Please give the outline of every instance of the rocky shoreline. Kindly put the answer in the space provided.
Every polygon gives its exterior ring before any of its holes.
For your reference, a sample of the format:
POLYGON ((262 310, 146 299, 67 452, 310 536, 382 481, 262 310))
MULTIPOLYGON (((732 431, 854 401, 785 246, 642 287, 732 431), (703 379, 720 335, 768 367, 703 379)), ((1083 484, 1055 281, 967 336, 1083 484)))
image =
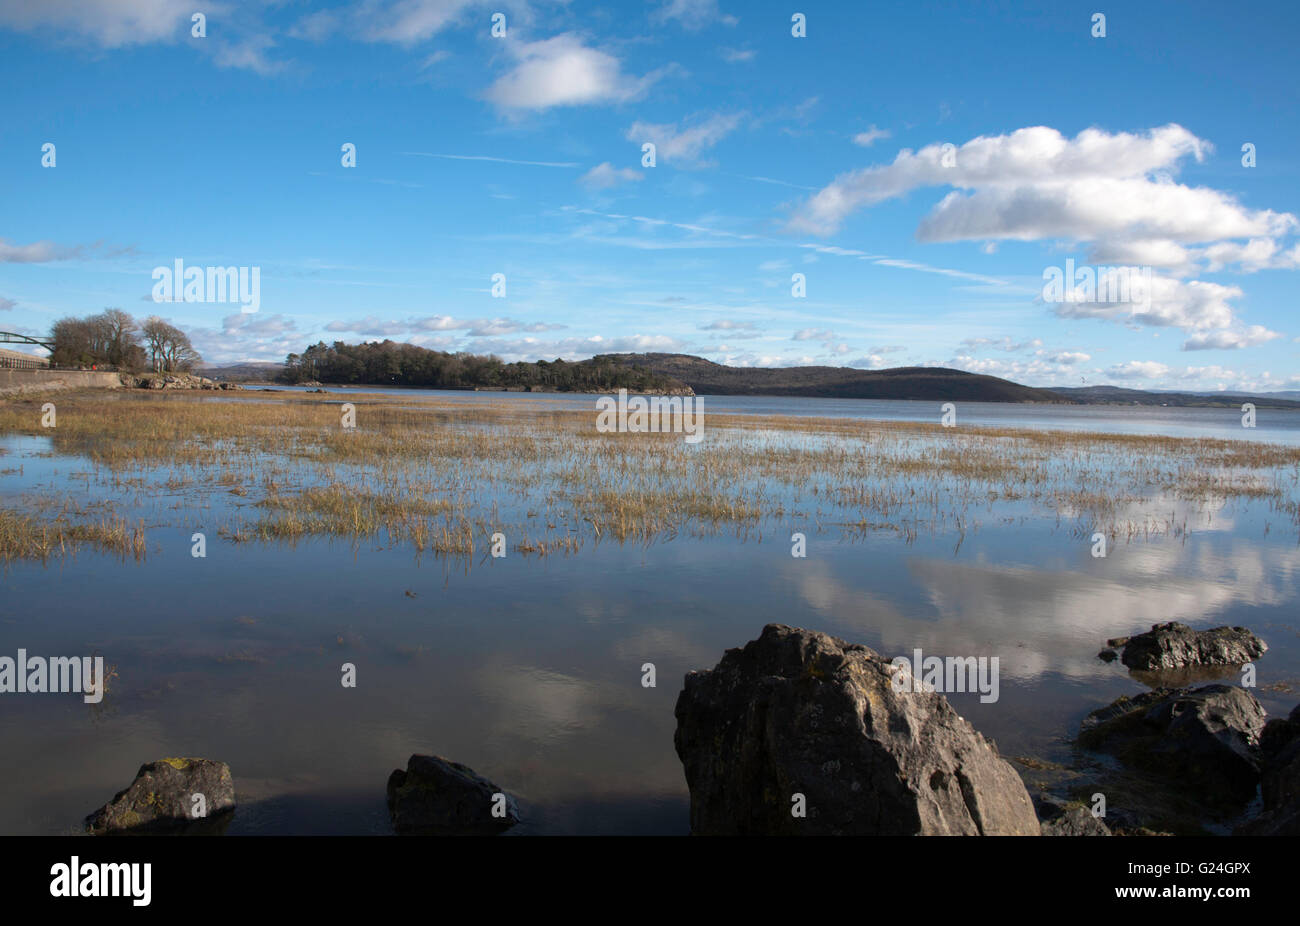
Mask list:
MULTIPOLYGON (((714 669, 689 672, 677 702, 674 743, 690 791, 690 831, 696 835, 1018 835, 1075 836, 1203 834, 1216 831, 1243 835, 1300 835, 1300 704, 1284 718, 1267 719, 1257 699, 1244 686, 1157 687, 1088 713, 1075 740, 1077 761, 1068 767, 1021 757, 1008 760, 939 694, 911 684, 908 669, 866 647, 810 630, 769 623, 755 641, 727 651, 714 669)), ((131 785, 85 819, 88 834, 158 833, 223 833, 235 811, 234 783, 228 765, 207 759, 169 758, 143 765, 131 785)), ((390 823, 397 834, 484 835, 504 833, 522 820, 516 797, 464 765, 438 756, 411 755, 405 768, 392 771, 386 789, 390 823)), ((1268 646, 1243 627, 1199 631, 1170 622, 1133 637, 1108 641, 1137 673, 1212 665, 1242 666, 1241 657, 1262 655, 1268 646)))
POLYGON ((220 390, 224 391, 241 390, 245 387, 235 383, 215 380, 189 373, 149 373, 139 374, 121 373, 120 379, 123 386, 127 388, 187 390, 220 390))

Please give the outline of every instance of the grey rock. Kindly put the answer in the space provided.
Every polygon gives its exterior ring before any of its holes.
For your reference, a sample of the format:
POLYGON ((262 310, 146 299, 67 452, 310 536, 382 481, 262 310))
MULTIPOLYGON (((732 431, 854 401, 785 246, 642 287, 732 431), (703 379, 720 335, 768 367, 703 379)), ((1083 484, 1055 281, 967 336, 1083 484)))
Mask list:
POLYGON ((1123 664, 1136 670, 1162 670, 1201 665, 1241 665, 1252 661, 1267 651, 1267 645, 1250 631, 1242 627, 1219 627, 1199 632, 1181 623, 1153 624, 1151 631, 1131 637, 1125 642, 1122 657, 1123 664))
POLYGON ((1124 697, 1088 715, 1082 723, 1079 745, 1114 755, 1130 767, 1165 777, 1181 789, 1193 789, 1200 800, 1208 804, 1243 803, 1252 799, 1259 780, 1259 743, 1266 713, 1255 698, 1243 688, 1226 685, 1210 685, 1195 689, 1158 689, 1130 698, 1124 697))
POLYGON ((1287 719, 1275 718, 1265 725, 1260 741, 1261 763, 1261 791, 1263 811, 1258 817, 1239 828, 1237 833, 1244 835, 1300 835, 1300 705, 1296 706, 1287 719))
POLYGON ((391 820, 396 831, 403 834, 462 835, 488 835, 502 832, 518 823, 520 818, 516 801, 494 783, 476 773, 469 767, 438 756, 412 755, 405 770, 393 770, 387 784, 387 800, 391 820), (504 794, 504 817, 493 817, 496 794, 504 794))
POLYGON ((223 829, 236 805, 233 780, 229 767, 224 763, 202 758, 165 758, 142 766, 132 784, 86 818, 86 830, 95 835, 152 831, 212 831, 212 823, 223 829), (207 815, 195 818, 196 806, 195 795, 202 795, 207 815))
POLYGON ((849 644, 826 634, 771 623, 743 649, 729 649, 713 670, 689 672, 676 706, 677 727, 674 740, 691 795, 691 827, 694 834, 1037 835, 1041 831, 1028 794, 1017 772, 937 693, 894 692, 892 663, 865 646, 849 644), (793 816, 795 794, 804 795, 806 817, 793 816))
POLYGON ((1035 807, 1041 822, 1041 836, 1111 836, 1111 832, 1104 822, 1093 814, 1090 808, 1079 802, 1062 802, 1046 795, 1041 795, 1035 802, 1035 807))

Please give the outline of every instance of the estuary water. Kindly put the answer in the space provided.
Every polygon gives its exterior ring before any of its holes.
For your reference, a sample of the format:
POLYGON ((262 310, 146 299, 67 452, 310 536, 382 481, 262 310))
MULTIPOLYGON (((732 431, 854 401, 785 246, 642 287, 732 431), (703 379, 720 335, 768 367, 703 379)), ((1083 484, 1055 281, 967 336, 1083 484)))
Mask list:
MULTIPOLYGON (((709 667, 772 621, 826 631, 887 655, 998 655, 1000 699, 984 705, 976 694, 950 694, 956 708, 1007 755, 1069 763, 1072 737, 1085 713, 1146 686, 1120 665, 1096 658, 1106 638, 1140 632, 1158 621, 1248 626, 1267 641, 1255 692, 1271 715, 1285 714, 1300 698, 1300 624, 1297 531, 1262 502, 1244 498, 1168 503, 1185 532, 1130 539, 1100 559, 1050 511, 996 506, 977 531, 963 535, 868 533, 851 541, 808 520, 772 523, 750 534, 680 535, 648 544, 602 540, 573 555, 445 560, 374 540, 311 539, 291 544, 222 543, 212 527, 234 496, 179 524, 166 513, 187 503, 184 488, 122 489, 123 501, 148 514, 149 552, 143 562, 95 552, 0 567, 0 655, 101 655, 118 672, 102 705, 85 704, 77 695, 0 693, 0 834, 75 833, 83 817, 130 783, 141 763, 168 756, 204 756, 230 764, 240 802, 228 834, 387 834, 384 782, 413 753, 434 753, 469 765, 518 797, 525 819, 514 834, 687 833, 688 793, 673 746, 674 706, 685 672, 709 667), (200 520, 209 532, 206 558, 191 557, 191 534, 200 520), (808 532, 808 556, 791 557, 791 530, 808 532), (356 688, 339 684, 344 662, 357 667, 356 688), (643 685, 645 663, 655 665, 656 686, 643 685)), ((1300 413, 1260 409, 1256 430, 1243 429, 1237 409, 1025 406, 957 403, 958 424, 1299 442, 1300 413)), ((0 506, 23 510, 33 493, 63 492, 93 500, 103 489, 90 460, 60 453, 47 437, 0 435, 0 506)), ((705 397, 705 412, 938 421, 938 403, 705 397)), ((591 409, 594 397, 407 391, 412 401, 551 403, 591 409)))
MULTIPOLYGON (((956 407, 957 423, 977 426, 1253 440, 1294 444, 1300 443, 1300 409, 1256 409, 1254 428, 1243 427, 1242 403, 1220 408, 1164 406, 1023 404, 979 402, 957 402, 956 407)), ((929 401, 733 396, 704 396, 705 413, 797 416, 868 420, 939 421, 942 403, 929 401)), ((373 387, 332 387, 323 387, 326 392, 343 395, 365 391, 409 395, 413 402, 430 399, 471 403, 506 399, 521 402, 535 401, 577 410, 594 408, 595 396, 569 393, 509 393, 373 387)), ((276 391, 309 391, 302 387, 273 386, 276 391)))

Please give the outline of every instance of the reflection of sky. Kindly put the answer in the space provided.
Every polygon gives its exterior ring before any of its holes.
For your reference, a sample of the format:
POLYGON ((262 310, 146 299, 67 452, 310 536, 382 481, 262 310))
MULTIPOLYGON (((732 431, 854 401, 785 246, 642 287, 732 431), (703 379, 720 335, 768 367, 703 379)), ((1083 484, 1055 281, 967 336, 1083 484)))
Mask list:
MULTIPOLYGON (((0 695, 0 833, 62 832, 129 782, 141 763, 169 754, 204 755, 230 762, 244 806, 231 832, 384 832, 384 781, 412 752, 432 752, 464 762, 520 796, 532 832, 685 831, 685 785, 673 745, 673 707, 686 671, 714 666, 726 648, 744 645, 769 621, 820 629, 893 655, 997 655, 1002 673, 1001 701, 988 705, 956 695, 958 709, 1007 752, 1063 758, 1064 742, 1086 711, 1143 685, 1095 656, 1108 637, 1137 633, 1160 621, 1249 625, 1271 645, 1259 662, 1260 684, 1300 678, 1295 541, 1289 525, 1265 536, 1268 504, 1238 500, 1194 505, 1171 498, 1121 506, 1123 520, 1166 512, 1189 532, 1113 540, 1106 559, 1092 559, 1088 535, 1027 504, 983 512, 958 546, 951 529, 907 543, 885 531, 848 543, 832 523, 765 524, 743 541, 728 533, 649 544, 588 543, 578 555, 449 563, 377 542, 310 540, 291 547, 209 541, 207 560, 189 557, 189 532, 170 507, 194 497, 192 490, 144 493, 129 488, 118 495, 123 510, 151 512, 149 557, 141 565, 86 551, 69 560, 12 564, 0 574, 0 653, 101 654, 120 674, 102 708, 94 711, 75 697, 0 695), (808 558, 792 559, 788 536, 795 529, 808 533, 808 558), (339 686, 341 663, 357 665, 358 688, 339 686), (640 685, 645 661, 656 664, 657 688, 640 685)), ((0 495, 51 487, 97 499, 107 491, 86 461, 38 456, 48 439, 8 437, 0 464, 0 495)), ((247 502, 216 491, 200 516, 211 521, 247 502)), ((1272 714, 1290 709, 1298 696, 1258 692, 1272 714)))

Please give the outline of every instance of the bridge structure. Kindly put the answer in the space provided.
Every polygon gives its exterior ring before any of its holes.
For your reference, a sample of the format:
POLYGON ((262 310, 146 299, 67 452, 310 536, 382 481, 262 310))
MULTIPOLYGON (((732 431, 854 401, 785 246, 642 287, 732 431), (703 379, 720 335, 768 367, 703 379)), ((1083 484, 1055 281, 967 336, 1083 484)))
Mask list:
POLYGON ((11 332, 0 331, 0 343, 32 344, 44 348, 52 353, 54 349, 54 345, 52 341, 42 340, 25 335, 11 332))

